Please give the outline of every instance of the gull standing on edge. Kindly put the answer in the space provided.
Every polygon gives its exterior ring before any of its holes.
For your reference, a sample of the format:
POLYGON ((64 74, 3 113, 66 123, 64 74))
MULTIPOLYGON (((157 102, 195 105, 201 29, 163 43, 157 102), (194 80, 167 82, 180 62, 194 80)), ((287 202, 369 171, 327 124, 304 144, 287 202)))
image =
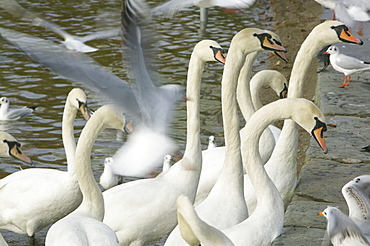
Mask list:
POLYGON ((330 54, 330 55, 329 59, 332 66, 335 70, 340 72, 344 74, 344 81, 342 85, 337 88, 344 88, 345 86, 349 86, 350 82, 351 74, 358 73, 362 72, 366 70, 370 70, 370 63, 362 61, 356 58, 341 54, 338 47, 334 45, 331 45, 324 54, 330 54))
POLYGON ((34 111, 38 106, 34 106, 30 107, 26 106, 22 108, 16 109, 9 109, 10 104, 8 98, 6 97, 1 97, 0 100, 0 105, 1 103, 0 110, 0 120, 7 121, 12 121, 24 118, 25 117, 34 111))

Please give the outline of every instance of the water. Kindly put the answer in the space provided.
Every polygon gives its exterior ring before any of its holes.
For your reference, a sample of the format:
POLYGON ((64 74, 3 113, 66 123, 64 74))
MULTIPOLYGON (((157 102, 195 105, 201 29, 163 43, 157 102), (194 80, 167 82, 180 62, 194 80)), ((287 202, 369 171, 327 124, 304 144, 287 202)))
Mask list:
MULTIPOLYGON (((21 142, 23 151, 33 160, 35 167, 50 168, 66 170, 66 161, 61 138, 61 122, 63 109, 66 97, 75 84, 56 75, 32 61, 10 45, 0 41, 0 92, 0 96, 9 97, 12 108, 39 105, 35 112, 22 120, 14 122, 0 122, 0 129, 9 132, 21 142)), ((206 33, 199 33, 199 9, 194 7, 177 14, 173 19, 158 20, 156 27, 158 34, 158 42, 156 58, 156 67, 164 84, 173 83, 185 86, 187 67, 190 54, 195 44, 202 39, 213 39, 219 43, 227 50, 232 36, 240 30, 246 27, 256 27, 264 29, 271 29, 272 13, 266 9, 266 3, 257 3, 244 14, 227 14, 218 8, 209 9, 209 20, 206 33)), ((63 27, 66 31, 76 35, 86 35, 94 31, 110 27, 119 27, 119 21, 120 1, 107 0, 103 1, 91 0, 79 0, 75 1, 63 0, 58 1, 36 0, 22 0, 20 4, 38 15, 63 27)), ((215 63, 206 64, 201 91, 201 133, 202 145, 206 148, 209 135, 215 135, 219 142, 223 142, 220 94, 220 85, 223 65, 215 63)), ((126 72, 121 67, 120 39, 115 39, 89 41, 89 45, 100 49, 96 52, 88 54, 106 68, 126 80, 126 72)), ((97 179, 101 175, 104 157, 113 155, 126 138, 112 130, 105 130, 96 141, 92 154, 92 168, 97 179)), ((54 33, 39 27, 30 26, 28 22, 17 19, 0 9, 0 26, 57 42, 61 39, 54 33)), ((185 102, 178 105, 173 123, 172 135, 181 150, 185 148, 186 132, 186 121, 185 102)), ((21 169, 31 168, 12 158, 0 158, 0 178, 4 177, 21 169)), ((1 232, 10 245, 28 245, 27 236, 5 231, 1 232)), ((101 104, 99 97, 85 88, 90 108, 97 109, 101 104)), ((267 59, 269 53, 263 51, 254 66, 254 71, 264 70, 267 66, 261 63, 267 59)), ((77 138, 85 122, 79 115, 75 124, 75 131, 77 138)), ((42 246, 47 229, 36 234, 37 244, 42 246)), ((153 6, 161 1, 150 1, 153 6)))

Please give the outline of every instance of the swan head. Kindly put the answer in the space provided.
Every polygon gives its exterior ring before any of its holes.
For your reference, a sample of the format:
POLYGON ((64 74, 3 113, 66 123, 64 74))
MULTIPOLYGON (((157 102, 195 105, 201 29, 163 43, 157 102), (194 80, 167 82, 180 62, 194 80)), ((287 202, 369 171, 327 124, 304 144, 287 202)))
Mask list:
POLYGON ((90 116, 90 111, 87 106, 87 100, 86 95, 82 89, 78 88, 73 88, 69 93, 67 100, 69 100, 69 103, 79 110, 82 114, 85 120, 89 120, 91 115, 90 116))
POLYGON ((11 156, 24 162, 28 164, 32 164, 32 163, 31 159, 22 152, 21 148, 21 144, 11 135, 9 133, 0 131, 0 155, 5 156, 11 156))
MULTIPOLYGON (((324 37, 319 41, 323 42, 323 47, 330 45, 334 43, 343 42, 352 43, 362 45, 363 41, 353 36, 349 30, 347 26, 346 26, 341 22, 332 20, 328 20, 316 26, 312 31, 310 35, 313 35, 319 37, 324 37)), ((318 42, 318 39, 314 40, 318 42)))
MULTIPOLYGON (((308 100, 304 100, 296 99, 294 103, 296 107, 295 109, 298 113, 293 116, 292 119, 297 122, 300 126, 310 133, 317 142, 325 154, 328 152, 324 137, 324 133, 327 129, 325 121, 325 117, 321 111, 315 104, 308 100)), ((283 100, 288 100, 286 99, 280 99, 283 100)))
POLYGON ((202 40, 195 45, 192 55, 194 55, 200 59, 205 62, 213 61, 217 61, 223 64, 224 64, 226 60, 224 54, 224 52, 221 46, 216 42, 212 40, 202 40))
POLYGON ((240 55, 245 56, 252 52, 266 50, 274 52, 276 51, 286 53, 287 51, 281 44, 279 40, 273 38, 278 35, 272 36, 270 31, 267 31, 256 28, 245 28, 237 33, 233 38, 231 42, 229 52, 230 52, 235 45, 239 51, 240 55), (240 51, 243 52, 244 53, 240 53, 240 51))

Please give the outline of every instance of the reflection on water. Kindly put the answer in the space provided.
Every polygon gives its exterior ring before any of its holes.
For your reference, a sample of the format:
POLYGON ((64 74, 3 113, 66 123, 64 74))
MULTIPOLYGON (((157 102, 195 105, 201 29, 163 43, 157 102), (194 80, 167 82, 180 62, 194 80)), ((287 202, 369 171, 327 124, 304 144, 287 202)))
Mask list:
MULTIPOLYGON (((1 82, 0 87, 1 95, 10 98, 11 107, 22 107, 26 105, 40 105, 35 112, 20 121, 12 122, 0 122, 0 129, 9 132, 22 143, 22 148, 33 161, 36 167, 58 168, 66 171, 66 161, 61 138, 61 123, 63 108, 67 94, 74 87, 73 83, 57 76, 48 70, 28 59, 20 52, 4 42, 0 42, 0 76, 1 82)), ((173 83, 185 85, 188 61, 193 47, 199 40, 206 38, 215 40, 227 50, 230 40, 235 33, 246 27, 258 27, 264 29, 269 29, 272 14, 261 5, 256 4, 252 9, 243 14, 229 15, 217 8, 210 9, 206 33, 199 34, 199 9, 194 7, 177 14, 173 19, 159 20, 156 28, 159 34, 156 66, 161 77, 163 83, 173 83)), ((120 0, 106 0, 102 1, 82 0, 71 1, 67 0, 56 1, 42 0, 20 0, 22 6, 61 26, 67 31, 76 35, 84 35, 109 27, 118 27, 119 21, 120 0)), ((220 143, 222 137, 220 91, 220 84, 223 66, 217 63, 207 64, 203 77, 201 96, 201 132, 202 144, 206 147, 209 135, 215 135, 220 143)), ((115 39, 89 41, 89 45, 99 48, 97 52, 89 54, 101 64, 122 78, 126 80, 126 73, 121 67, 120 39, 115 39)), ((92 152, 92 165, 95 176, 99 177, 102 171, 104 158, 113 155, 122 144, 122 137, 118 135, 116 131, 108 130, 103 132, 97 141, 92 152)), ((49 31, 39 27, 34 27, 21 20, 15 19, 0 8, 0 26, 58 42, 59 37, 49 31)), ((181 102, 176 111, 176 117, 173 122, 173 137, 177 142, 180 150, 184 150, 186 134, 185 103, 181 102)), ((0 178, 24 168, 28 167, 11 158, 0 158, 0 178)), ((27 236, 1 231, 10 245, 28 245, 27 236)), ((95 109, 101 105, 98 96, 87 90, 90 107, 95 109)), ((75 123, 75 132, 77 138, 85 123, 80 114, 75 123)), ((38 244, 43 245, 46 229, 36 235, 38 244)), ((256 62, 254 71, 265 69, 260 63, 256 62)), ((257 60, 266 60, 268 53, 264 52, 257 60)), ((154 5, 161 1, 153 1, 149 2, 154 5)))

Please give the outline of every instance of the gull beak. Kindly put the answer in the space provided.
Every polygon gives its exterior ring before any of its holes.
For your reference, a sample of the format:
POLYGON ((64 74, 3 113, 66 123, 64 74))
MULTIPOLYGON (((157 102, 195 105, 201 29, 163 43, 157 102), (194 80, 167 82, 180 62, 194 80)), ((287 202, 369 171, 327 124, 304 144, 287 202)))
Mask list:
POLYGON ((322 212, 320 212, 316 215, 324 216, 324 213, 322 212))

